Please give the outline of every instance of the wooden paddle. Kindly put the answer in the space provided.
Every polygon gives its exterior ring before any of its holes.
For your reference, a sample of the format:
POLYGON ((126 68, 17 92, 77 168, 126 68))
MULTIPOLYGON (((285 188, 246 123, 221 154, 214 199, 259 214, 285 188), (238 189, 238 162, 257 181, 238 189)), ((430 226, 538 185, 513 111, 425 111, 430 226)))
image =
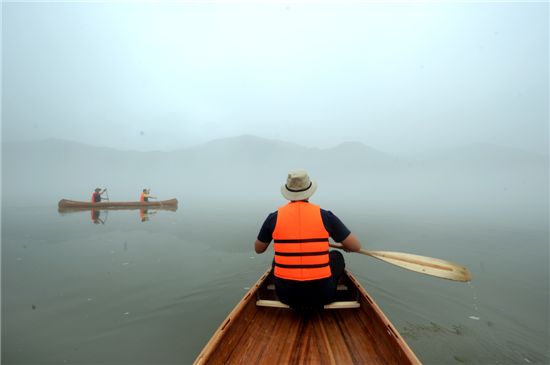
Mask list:
MULTIPOLYGON (((428 275, 456 281, 460 281, 464 282, 471 281, 471 275, 468 269, 464 266, 440 259, 417 255, 399 252, 379 251, 369 251, 361 248, 357 253, 373 257, 386 262, 409 270, 414 271, 428 275)), ((330 243, 333 248, 344 249, 342 245, 330 243)))

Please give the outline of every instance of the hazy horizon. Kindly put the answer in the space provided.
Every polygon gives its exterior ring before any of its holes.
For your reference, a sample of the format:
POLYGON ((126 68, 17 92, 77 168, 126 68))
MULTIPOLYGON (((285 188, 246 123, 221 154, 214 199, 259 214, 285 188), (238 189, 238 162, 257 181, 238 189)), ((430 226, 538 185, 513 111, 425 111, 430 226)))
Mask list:
POLYGON ((131 147, 123 148, 91 142, 84 142, 76 140, 52 137, 35 139, 2 140, 2 143, 10 143, 14 144, 23 143, 36 143, 52 141, 56 141, 72 143, 99 148, 105 148, 123 152, 164 152, 168 153, 188 149, 196 148, 213 142, 217 142, 227 140, 234 140, 249 137, 270 142, 277 142, 306 148, 310 148, 322 150, 328 150, 336 148, 343 145, 358 143, 364 146, 380 152, 402 157, 412 154, 413 157, 422 156, 427 157, 431 153, 458 150, 465 148, 474 147, 500 148, 540 156, 548 156, 550 151, 536 151, 531 149, 502 144, 478 142, 472 142, 441 147, 434 146, 415 149, 412 153, 411 151, 398 153, 390 150, 383 150, 369 144, 355 140, 348 140, 336 141, 332 144, 325 146, 309 145, 298 142, 293 142, 275 138, 270 138, 249 134, 239 134, 216 138, 188 145, 176 146, 172 148, 164 148, 140 149, 131 147))
POLYGON ((398 153, 418 152, 474 143, 488 143, 548 154, 548 3, 284 3, 211 3, 133 3, 4 2, 2 8, 2 141, 58 139, 129 150, 170 150, 192 146, 216 139, 248 134, 322 149, 348 141, 357 141, 380 150, 398 153))

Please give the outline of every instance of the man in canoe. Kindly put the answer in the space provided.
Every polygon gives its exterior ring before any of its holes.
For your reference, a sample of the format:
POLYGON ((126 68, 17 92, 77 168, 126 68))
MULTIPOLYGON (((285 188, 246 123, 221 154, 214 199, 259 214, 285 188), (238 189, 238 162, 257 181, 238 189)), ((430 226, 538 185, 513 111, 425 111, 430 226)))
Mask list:
POLYGON ((275 255, 273 262, 276 292, 280 301, 294 308, 305 308, 318 307, 334 301, 338 281, 344 270, 345 266, 343 255, 338 251, 329 251, 329 237, 342 244, 346 251, 360 251, 361 245, 359 241, 340 220, 335 214, 309 202, 317 187, 316 182, 311 181, 305 170, 294 170, 289 172, 286 183, 281 188, 282 195, 290 202, 269 215, 264 222, 254 245, 256 253, 264 253, 273 239, 275 255))
POLYGON ((94 203, 101 202, 102 198, 102 196, 106 191, 107 190, 106 188, 102 190, 100 189, 102 188, 96 188, 92 194, 91 202, 94 203))
POLYGON ((148 202, 150 198, 151 199, 156 199, 156 197, 150 195, 150 189, 143 189, 143 190, 140 196, 140 201, 143 202, 148 202))

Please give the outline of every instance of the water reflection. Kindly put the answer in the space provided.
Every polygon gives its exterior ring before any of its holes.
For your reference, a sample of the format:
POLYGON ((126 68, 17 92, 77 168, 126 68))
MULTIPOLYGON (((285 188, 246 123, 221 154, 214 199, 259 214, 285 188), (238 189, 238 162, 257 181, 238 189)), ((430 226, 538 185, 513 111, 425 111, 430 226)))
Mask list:
MULTIPOLYGON (((74 208, 59 208, 58 211, 61 215, 85 212, 89 210, 90 212, 90 219, 92 223, 98 225, 102 225, 107 222, 110 209, 103 208, 99 209, 74 208)), ((122 209, 117 206, 116 210, 134 210, 139 209, 139 213, 138 218, 141 223, 150 221, 152 216, 158 213, 159 210, 171 211, 173 212, 177 211, 177 206, 160 206, 153 209, 147 208, 141 208, 133 207, 122 209)))
POLYGON ((98 223, 105 224, 105 222, 104 220, 100 218, 101 212, 100 210, 96 210, 92 209, 91 212, 91 219, 94 224, 100 224, 98 223))
POLYGON ((150 215, 153 215, 157 213, 157 211, 156 210, 152 210, 143 208, 141 209, 140 210, 140 215, 139 213, 140 219, 140 221, 143 222, 149 221, 150 217, 150 215))

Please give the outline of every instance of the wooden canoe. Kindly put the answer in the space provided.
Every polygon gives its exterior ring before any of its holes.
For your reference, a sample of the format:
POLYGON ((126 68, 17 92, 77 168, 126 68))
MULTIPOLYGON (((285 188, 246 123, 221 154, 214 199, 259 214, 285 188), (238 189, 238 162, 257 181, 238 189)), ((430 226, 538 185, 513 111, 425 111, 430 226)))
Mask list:
POLYGON ((150 208, 163 209, 176 210, 178 203, 177 199, 173 199, 160 201, 153 201, 143 202, 139 201, 131 202, 118 202, 104 201, 96 203, 61 199, 58 204, 59 211, 68 210, 107 209, 111 210, 116 209, 133 209, 150 208))
POLYGON ((264 303, 278 303, 272 282, 273 277, 269 269, 246 294, 219 327, 195 360, 194 365, 215 364, 329 364, 333 365, 356 364, 420 364, 419 360, 378 306, 352 274, 346 271, 338 291, 338 302, 331 305, 338 307, 338 303, 358 302, 359 308, 343 309, 321 309, 305 315, 286 308, 264 307, 257 304, 264 303))

